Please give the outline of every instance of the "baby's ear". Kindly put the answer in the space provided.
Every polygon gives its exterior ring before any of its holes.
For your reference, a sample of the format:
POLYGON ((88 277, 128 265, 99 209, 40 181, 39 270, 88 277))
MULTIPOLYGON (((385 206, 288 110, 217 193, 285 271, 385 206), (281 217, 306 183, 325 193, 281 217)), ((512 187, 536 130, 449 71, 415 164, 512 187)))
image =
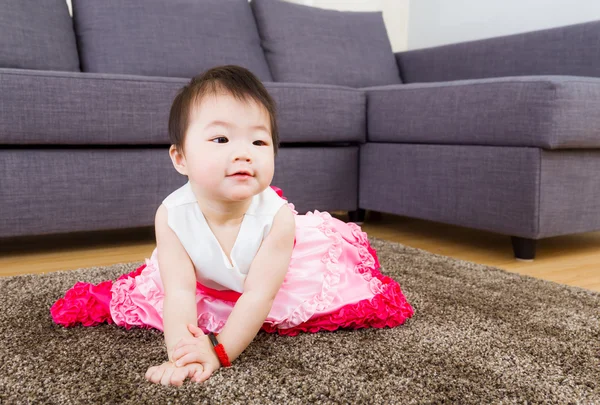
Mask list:
POLYGON ((178 172, 183 175, 187 175, 187 171, 186 162, 185 158, 182 152, 178 149, 176 145, 171 145, 169 152, 170 157, 172 161, 173 165, 178 172))

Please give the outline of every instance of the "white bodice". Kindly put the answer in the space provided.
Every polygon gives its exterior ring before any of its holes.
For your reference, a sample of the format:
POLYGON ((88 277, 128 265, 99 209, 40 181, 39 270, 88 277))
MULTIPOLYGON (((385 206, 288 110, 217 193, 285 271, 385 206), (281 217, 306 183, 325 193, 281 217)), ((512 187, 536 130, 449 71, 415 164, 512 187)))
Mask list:
POLYGON ((167 209, 168 215, 168 224, 178 237, 194 265, 197 279, 202 284, 210 288, 221 290, 229 289, 242 293, 244 282, 254 258, 263 240, 269 233, 274 217, 278 211, 286 202, 270 187, 253 197, 251 204, 242 221, 239 232, 230 253, 231 263, 228 259, 217 239, 209 227, 188 181, 185 185, 170 194, 163 202, 167 209))

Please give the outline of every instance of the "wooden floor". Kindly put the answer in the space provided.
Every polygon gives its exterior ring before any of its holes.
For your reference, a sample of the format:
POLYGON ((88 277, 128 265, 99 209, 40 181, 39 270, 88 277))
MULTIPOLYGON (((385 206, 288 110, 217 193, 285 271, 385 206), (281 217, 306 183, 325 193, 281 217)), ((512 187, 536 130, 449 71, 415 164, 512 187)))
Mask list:
MULTIPOLYGON (((497 267, 513 272, 593 290, 600 291, 600 232, 573 235, 544 239, 538 242, 537 257, 532 263, 514 260, 509 237, 470 229, 384 214, 368 216, 362 227, 369 235, 422 249, 433 253, 497 267)), ((155 245, 152 227, 132 230, 75 234, 57 236, 0 240, 0 276, 47 272, 97 266, 104 266, 117 263, 141 261, 150 255, 155 245)))

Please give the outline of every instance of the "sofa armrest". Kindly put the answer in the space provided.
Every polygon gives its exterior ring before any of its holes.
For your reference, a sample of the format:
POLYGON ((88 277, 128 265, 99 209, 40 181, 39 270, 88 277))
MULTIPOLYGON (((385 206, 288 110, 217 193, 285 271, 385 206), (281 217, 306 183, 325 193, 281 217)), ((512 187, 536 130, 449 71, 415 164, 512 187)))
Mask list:
POLYGON ((487 39, 396 53, 396 58, 404 82, 433 82, 498 77, 533 75, 564 75, 600 77, 600 21, 586 23, 487 39))

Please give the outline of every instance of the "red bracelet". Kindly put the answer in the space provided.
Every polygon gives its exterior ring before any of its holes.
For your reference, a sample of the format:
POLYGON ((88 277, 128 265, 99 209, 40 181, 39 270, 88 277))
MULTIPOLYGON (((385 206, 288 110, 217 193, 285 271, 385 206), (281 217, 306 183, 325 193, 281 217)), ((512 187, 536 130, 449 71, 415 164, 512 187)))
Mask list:
POLYGON ((227 354, 222 344, 217 341, 215 334, 211 333, 208 334, 210 340, 213 345, 221 365, 221 366, 226 367, 230 367, 231 365, 227 354))

